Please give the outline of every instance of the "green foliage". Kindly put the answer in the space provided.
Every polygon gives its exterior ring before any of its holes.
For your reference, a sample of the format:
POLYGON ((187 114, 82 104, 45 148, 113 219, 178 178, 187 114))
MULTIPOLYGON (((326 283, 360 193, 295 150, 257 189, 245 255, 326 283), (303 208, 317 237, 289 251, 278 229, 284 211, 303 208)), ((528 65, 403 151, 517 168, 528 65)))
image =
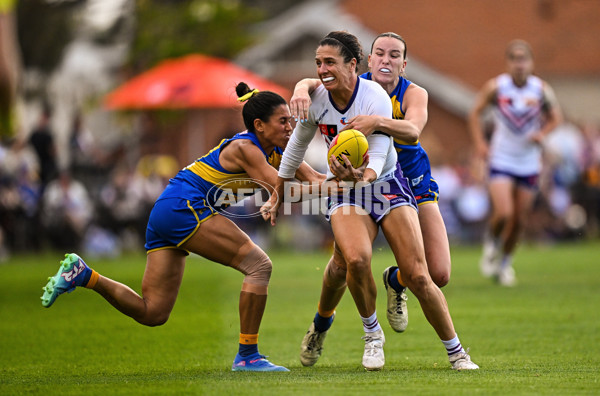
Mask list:
POLYGON ((180 0, 176 1, 154 0, 136 0, 136 14, 137 20, 134 38, 130 55, 130 62, 135 72, 147 69, 163 59, 177 57, 192 53, 202 53, 225 58, 231 58, 242 49, 253 42, 249 31, 252 25, 263 18, 263 12, 255 8, 251 8, 235 0, 180 0))
MULTIPOLYGON (((522 246, 514 259, 519 283, 514 289, 502 288, 479 276, 477 265, 480 248, 453 249, 452 281, 443 289, 462 343, 471 349, 472 359, 482 367, 478 372, 452 372, 442 345, 425 319, 414 296, 409 294, 410 327, 404 334, 394 334, 385 320, 385 293, 379 275, 394 259, 388 248, 375 251, 372 268, 379 292, 377 308, 386 336, 386 366, 382 372, 365 372, 361 366, 363 329, 349 292, 343 298, 319 363, 309 369, 301 366, 298 357, 300 342, 316 311, 323 269, 329 257, 327 253, 268 252, 275 264, 260 335, 260 350, 274 362, 291 368, 289 373, 234 373, 229 370, 237 348, 239 321, 237 307, 242 275, 230 269, 190 255, 177 303, 166 325, 149 329, 120 314, 97 294, 84 288, 60 297, 50 309, 42 308, 39 297, 47 276, 55 273, 61 255, 35 255, 14 257, 0 267, 0 394, 108 394, 112 395, 185 394, 224 395, 258 393, 265 395, 302 395, 327 393, 332 395, 383 394, 488 395, 597 394, 599 388, 600 332, 597 309, 600 304, 600 267, 597 262, 600 242, 546 247, 522 246)), ((102 274, 125 283, 140 292, 146 256, 142 253, 113 259, 88 259, 89 263, 102 274)))

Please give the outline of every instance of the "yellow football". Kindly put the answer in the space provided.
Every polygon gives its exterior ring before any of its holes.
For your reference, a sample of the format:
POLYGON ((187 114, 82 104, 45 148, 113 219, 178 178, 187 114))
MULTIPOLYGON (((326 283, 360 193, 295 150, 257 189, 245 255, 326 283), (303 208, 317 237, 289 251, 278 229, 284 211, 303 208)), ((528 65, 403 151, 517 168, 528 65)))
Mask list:
POLYGON ((330 146, 328 152, 328 163, 332 155, 343 165, 345 166, 342 156, 343 153, 348 159, 354 168, 360 167, 363 163, 368 150, 368 142, 365 136, 358 130, 351 129, 349 130, 345 130, 341 132, 335 137, 330 146))

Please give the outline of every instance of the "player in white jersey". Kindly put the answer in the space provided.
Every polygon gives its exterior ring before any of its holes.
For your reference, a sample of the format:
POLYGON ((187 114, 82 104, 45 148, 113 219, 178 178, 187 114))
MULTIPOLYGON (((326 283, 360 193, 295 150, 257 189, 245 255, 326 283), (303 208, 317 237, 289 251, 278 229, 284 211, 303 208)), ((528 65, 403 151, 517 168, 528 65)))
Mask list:
MULTIPOLYGON (((369 135, 369 162, 366 169, 353 169, 347 160, 345 169, 330 157, 330 167, 337 179, 359 182, 364 186, 351 189, 347 195, 330 196, 328 215, 335 239, 334 253, 325 270, 318 310, 302 342, 300 360, 304 366, 313 366, 321 355, 324 338, 334 319, 334 312, 347 287, 350 291, 363 323, 365 346, 362 364, 368 370, 380 370, 385 362, 383 350, 385 338, 377 317, 375 308, 377 291, 371 269, 372 244, 380 226, 388 241, 408 286, 418 299, 427 318, 446 347, 453 369, 477 369, 457 338, 443 293, 432 281, 427 268, 417 213, 416 201, 398 165, 391 138, 379 132, 369 135)), ((362 49, 356 37, 346 32, 331 32, 320 42, 316 52, 317 73, 323 85, 313 93, 307 121, 297 125, 283 156, 275 191, 270 201, 262 208, 264 217, 274 225, 280 201, 276 197, 284 197, 284 183, 291 179, 317 129, 329 143, 352 117, 361 114, 390 118, 392 114, 391 103, 387 94, 379 84, 358 78, 357 65, 363 57, 362 49)))
MULTIPOLYGON (((367 136, 375 130, 380 130, 391 135, 394 139, 394 144, 398 157, 398 162, 405 177, 411 181, 410 186, 419 207, 418 214, 429 272, 434 282, 441 288, 449 282, 451 267, 450 249, 445 225, 438 205, 439 189, 436 181, 431 174, 430 162, 427 154, 420 142, 420 136, 428 118, 428 95, 426 90, 407 79, 405 75, 407 48, 405 40, 398 34, 391 32, 386 32, 378 35, 372 43, 368 60, 369 72, 360 75, 361 78, 377 82, 385 89, 391 99, 393 110, 393 119, 368 115, 360 115, 350 120, 344 129, 357 129, 367 136)), ((383 279, 387 294, 387 316, 390 326, 397 332, 405 331, 408 324, 407 295, 398 266, 390 266, 384 270, 383 279)), ((306 78, 297 83, 290 101, 290 109, 294 118, 303 120, 307 117, 311 99, 309 94, 322 84, 319 79, 306 78)))
POLYGON ((484 241, 484 246, 480 266, 483 275, 487 277, 495 277, 500 284, 506 286, 513 286, 516 282, 512 261, 512 256, 519 239, 526 217, 530 213, 537 191, 538 178, 542 168, 542 145, 544 137, 562 122, 562 114, 552 88, 544 81, 533 75, 533 58, 530 46, 524 41, 516 40, 509 43, 506 53, 507 72, 489 80, 478 93, 475 104, 469 116, 469 126, 478 156, 489 162, 489 192, 492 204, 492 212, 484 241), (488 106, 493 106, 494 113, 494 128, 489 146, 485 139, 480 118, 488 106))

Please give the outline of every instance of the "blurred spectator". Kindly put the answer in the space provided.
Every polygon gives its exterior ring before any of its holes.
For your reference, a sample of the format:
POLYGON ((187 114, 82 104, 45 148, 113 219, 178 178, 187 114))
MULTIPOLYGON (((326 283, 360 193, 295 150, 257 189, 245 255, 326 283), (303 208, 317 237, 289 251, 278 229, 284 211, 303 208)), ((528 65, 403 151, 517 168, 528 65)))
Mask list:
POLYGON ((80 113, 76 113, 72 121, 71 132, 69 142, 71 170, 74 177, 86 174, 88 170, 96 168, 98 163, 101 161, 101 153, 98 149, 93 137, 89 129, 85 128, 82 122, 82 118, 80 113))
POLYGON ((481 236, 485 231, 485 227, 490 211, 490 202, 488 192, 481 180, 481 175, 476 173, 476 169, 470 166, 458 168, 457 174, 459 175, 460 185, 455 194, 453 206, 461 225, 461 232, 460 237, 462 242, 480 242, 481 236))
POLYGON ((448 165, 432 167, 432 174, 436 174, 436 181, 439 187, 440 193, 438 204, 445 224, 449 239, 453 242, 460 241, 462 229, 454 204, 462 186, 460 178, 455 169, 448 165))
POLYGON ((57 176, 57 153, 52 132, 50 128, 51 115, 51 111, 48 106, 44 106, 37 125, 31 133, 29 137, 29 143, 33 148, 37 156, 39 163, 40 178, 42 189, 43 190, 50 181, 57 176))
POLYGON ((38 209, 41 191, 38 175, 38 163, 34 152, 27 146, 19 142, 10 142, 0 147, 0 226, 4 231, 4 248, 6 254, 11 251, 38 250, 41 246, 41 236, 38 215, 38 209))
POLYGON ((53 248, 61 250, 72 250, 79 249, 84 236, 93 217, 93 206, 87 191, 82 183, 73 179, 69 171, 62 171, 58 178, 49 183, 43 194, 43 202, 42 221, 47 237, 53 248))
POLYGON ((108 151, 98 143, 94 137, 90 129, 86 128, 82 114, 78 111, 73 117, 69 139, 70 167, 71 173, 74 178, 83 182, 92 197, 96 197, 99 195, 100 187, 105 183, 115 164, 119 162, 119 158, 123 153, 120 146, 108 151))
POLYGON ((583 147, 582 160, 582 174, 574 188, 577 193, 574 197, 575 201, 583 207, 587 222, 586 232, 596 237, 600 235, 600 128, 596 125, 589 123, 581 127, 582 134, 585 142, 583 147))
POLYGON ((101 189, 98 206, 98 225, 120 237, 126 245, 139 246, 145 239, 145 230, 150 208, 145 196, 145 180, 132 169, 125 166, 117 166, 112 173, 111 177, 101 189), (128 243, 127 239, 136 238, 128 243))

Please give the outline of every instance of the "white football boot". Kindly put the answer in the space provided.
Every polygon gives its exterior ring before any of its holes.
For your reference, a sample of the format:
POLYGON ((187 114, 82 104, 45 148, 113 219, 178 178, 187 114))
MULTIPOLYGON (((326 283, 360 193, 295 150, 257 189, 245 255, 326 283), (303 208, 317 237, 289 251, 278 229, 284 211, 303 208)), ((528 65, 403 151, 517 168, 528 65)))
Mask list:
POLYGON ((471 361, 471 359, 468 353, 468 348, 467 351, 454 354, 449 356, 449 360, 452 366, 452 369, 459 371, 464 370, 474 370, 479 369, 478 365, 471 361))
POLYGON ((489 236, 484 237, 482 256, 479 263, 481 273, 484 277, 489 278, 496 277, 500 269, 500 262, 499 251, 494 240, 489 236))
POLYGON ((365 342, 364 354, 363 356, 362 363, 364 368, 369 371, 374 371, 381 370, 385 364, 385 360, 383 348, 385 341, 386 340, 382 329, 372 332, 366 333, 362 338, 365 342))

